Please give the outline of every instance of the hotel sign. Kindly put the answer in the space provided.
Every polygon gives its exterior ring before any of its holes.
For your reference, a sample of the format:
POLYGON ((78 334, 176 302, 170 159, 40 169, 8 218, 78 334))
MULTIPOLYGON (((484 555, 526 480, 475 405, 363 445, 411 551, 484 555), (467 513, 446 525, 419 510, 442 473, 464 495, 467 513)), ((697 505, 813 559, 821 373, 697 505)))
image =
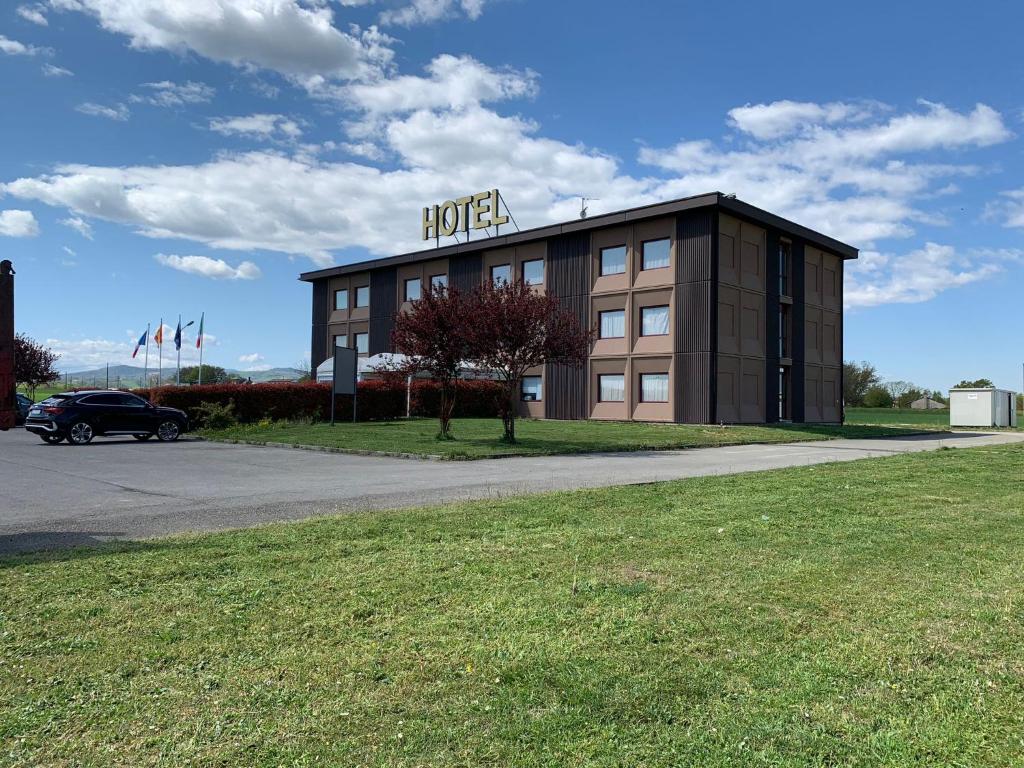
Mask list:
POLYGON ((500 194, 498 188, 451 200, 438 205, 423 208, 422 229, 422 236, 424 240, 453 235, 461 230, 467 232, 471 229, 482 229, 507 223, 509 218, 500 214, 500 194))

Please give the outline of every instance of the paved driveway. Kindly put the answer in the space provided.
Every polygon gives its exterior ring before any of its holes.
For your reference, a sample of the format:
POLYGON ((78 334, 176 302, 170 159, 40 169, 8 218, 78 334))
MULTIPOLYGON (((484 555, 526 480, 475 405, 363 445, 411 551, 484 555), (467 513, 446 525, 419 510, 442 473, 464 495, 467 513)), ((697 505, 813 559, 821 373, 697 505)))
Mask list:
POLYGON ((881 440, 845 440, 777 445, 756 445, 676 451, 489 460, 470 462, 440 462, 344 455, 286 449, 184 441, 175 444, 99 439, 87 447, 49 446, 22 430, 0 433, 0 553, 72 546, 114 539, 135 539, 189 531, 223 529, 358 510, 394 508, 544 491, 650 482, 705 475, 735 473, 935 449, 944 446, 962 447, 1024 441, 1022 433, 937 435, 881 440))

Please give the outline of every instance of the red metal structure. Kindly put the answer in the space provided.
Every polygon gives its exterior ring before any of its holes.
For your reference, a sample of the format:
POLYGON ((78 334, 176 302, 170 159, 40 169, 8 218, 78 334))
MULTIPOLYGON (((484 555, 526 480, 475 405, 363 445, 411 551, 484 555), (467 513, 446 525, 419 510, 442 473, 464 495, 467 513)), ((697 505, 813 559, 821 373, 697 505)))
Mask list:
POLYGON ((14 372, 14 273, 11 261, 4 260, 0 262, 0 430, 7 430, 15 426, 16 408, 15 396, 16 386, 14 372))

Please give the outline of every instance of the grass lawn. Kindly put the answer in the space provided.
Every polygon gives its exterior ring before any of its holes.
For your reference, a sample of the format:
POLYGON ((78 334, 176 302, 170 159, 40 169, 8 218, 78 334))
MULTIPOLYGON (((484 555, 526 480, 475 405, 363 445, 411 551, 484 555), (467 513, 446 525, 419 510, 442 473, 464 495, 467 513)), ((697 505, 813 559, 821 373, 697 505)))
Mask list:
MULTIPOLYGON (((846 421, 848 425, 891 425, 929 429, 949 429, 949 409, 927 411, 911 409, 871 408, 846 408, 846 421)), ((1024 414, 1018 413, 1018 424, 1024 428, 1024 414)))
POLYGON ((277 422, 267 426, 244 425, 224 430, 199 432, 208 438, 260 443, 321 446, 357 451, 372 451, 440 456, 451 459, 476 459, 504 455, 547 455, 589 452, 684 448, 753 443, 770 443, 850 437, 893 436, 921 431, 881 426, 838 427, 805 425, 787 426, 711 426, 614 422, 521 420, 517 422, 517 444, 510 446, 500 441, 502 423, 497 419, 458 419, 453 422, 454 441, 436 440, 438 428, 436 419, 412 419, 392 422, 319 424, 277 422))
POLYGON ((1020 764, 1024 726, 1023 446, 937 452, 770 472, 344 517, 96 550, 0 560, 0 763, 7 765, 238 766, 1006 766, 1020 764))

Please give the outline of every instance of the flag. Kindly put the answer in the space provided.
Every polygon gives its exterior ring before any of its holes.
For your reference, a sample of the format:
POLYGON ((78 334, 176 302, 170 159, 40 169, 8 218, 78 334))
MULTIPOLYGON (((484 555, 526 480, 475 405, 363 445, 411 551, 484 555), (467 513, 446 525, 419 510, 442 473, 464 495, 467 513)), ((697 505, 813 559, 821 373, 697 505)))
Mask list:
POLYGON ((147 343, 148 328, 147 331, 143 333, 139 339, 135 348, 132 355, 132 359, 135 358, 140 348, 147 343))
POLYGON ((174 340, 176 350, 180 350, 182 342, 182 333, 183 329, 188 327, 194 324, 194 321, 189 321, 183 328, 179 317, 177 328, 175 333, 174 340))
POLYGON ((196 342, 196 349, 201 348, 203 341, 204 325, 204 321, 205 313, 202 313, 196 342))
POLYGON ((158 330, 154 335, 153 340, 157 345, 162 347, 163 339, 163 325, 162 320, 159 325, 158 330))

